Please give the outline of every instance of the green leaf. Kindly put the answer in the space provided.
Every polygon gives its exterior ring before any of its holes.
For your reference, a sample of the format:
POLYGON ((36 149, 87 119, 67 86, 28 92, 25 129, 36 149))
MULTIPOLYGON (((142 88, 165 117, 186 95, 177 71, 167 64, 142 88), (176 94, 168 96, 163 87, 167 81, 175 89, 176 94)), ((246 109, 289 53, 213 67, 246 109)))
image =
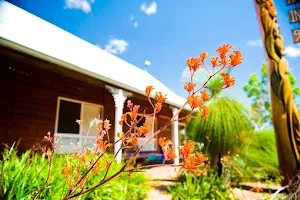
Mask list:
POLYGON ((288 77, 292 86, 293 88, 296 82, 296 78, 289 72, 287 72, 288 77))
POLYGON ((270 102, 269 101, 265 101, 264 104, 266 110, 270 111, 271 109, 270 102))
POLYGON ((300 88, 294 88, 293 92, 294 94, 294 96, 296 96, 300 95, 300 88))
POLYGON ((264 63, 263 62, 261 69, 262 74, 262 78, 265 79, 267 78, 267 65, 264 63))
POLYGON ((258 77, 257 79, 257 74, 255 73, 253 74, 249 77, 249 79, 248 84, 251 85, 258 84, 259 82, 258 77))
POLYGON ((247 93, 249 91, 250 87, 248 84, 245 84, 243 87, 244 91, 247 93))

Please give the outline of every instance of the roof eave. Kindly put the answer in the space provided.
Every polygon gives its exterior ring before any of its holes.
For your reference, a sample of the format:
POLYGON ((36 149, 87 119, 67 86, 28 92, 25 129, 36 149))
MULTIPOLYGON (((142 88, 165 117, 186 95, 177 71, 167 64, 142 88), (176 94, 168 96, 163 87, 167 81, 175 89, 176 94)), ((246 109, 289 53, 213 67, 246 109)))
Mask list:
MULTIPOLYGON (((122 85, 122 88, 131 92, 133 92, 141 95, 146 97, 145 92, 121 83, 115 80, 106 77, 96 73, 89 71, 70 63, 61 60, 51 56, 42 53, 24 46, 16 43, 0 36, 0 45, 17 51, 46 61, 63 67, 67 69, 75 71, 80 73, 94 78, 105 82, 112 85, 118 86, 122 85)), ((179 108, 183 106, 172 102, 167 99, 165 104, 179 108)), ((189 111, 191 110, 188 106, 184 106, 184 110, 189 111)))

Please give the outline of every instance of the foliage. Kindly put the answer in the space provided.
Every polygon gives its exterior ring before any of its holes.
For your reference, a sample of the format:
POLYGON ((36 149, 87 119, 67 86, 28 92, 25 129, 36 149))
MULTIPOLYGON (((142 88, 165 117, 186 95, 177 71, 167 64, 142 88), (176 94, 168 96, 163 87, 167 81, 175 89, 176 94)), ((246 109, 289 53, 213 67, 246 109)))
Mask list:
POLYGON ((265 129, 260 131, 255 132, 251 135, 245 137, 245 144, 242 148, 240 154, 234 156, 234 164, 232 168, 232 179, 237 182, 244 181, 265 181, 280 182, 282 177, 281 177, 278 160, 276 143, 275 134, 273 129, 265 129))
MULTIPOLYGON (((249 78, 248 83, 243 86, 243 88, 245 92, 251 100, 252 104, 252 109, 253 113, 252 120, 260 127, 266 124, 271 124, 272 122, 271 108, 270 103, 268 91, 267 71, 267 67, 265 63, 263 63, 261 69, 261 76, 260 81, 256 73, 252 74, 249 78)), ((298 101, 297 100, 300 96, 300 88, 295 88, 296 81, 295 77, 289 72, 287 74, 289 78, 291 85, 293 89, 293 95, 296 103, 298 101)), ((298 109, 299 111, 300 105, 300 104, 297 104, 298 109)))
MULTIPOLYGON (((208 151, 212 154, 218 153, 219 151, 224 155, 229 151, 233 153, 240 144, 237 138, 241 133, 242 131, 246 131, 251 132, 253 129, 250 121, 248 116, 247 109, 242 104, 235 100, 228 97, 224 97, 219 94, 218 95, 214 95, 208 105, 210 112, 207 118, 199 119, 192 119, 188 125, 187 130, 188 135, 190 139, 202 143, 204 143, 208 151)), ((199 116, 199 113, 195 114, 199 116)))
POLYGON ((168 188, 172 196, 172 199, 178 200, 179 199, 192 200, 205 199, 209 200, 234 199, 232 194, 229 189, 226 185, 223 179, 218 178, 218 176, 216 173, 210 172, 206 175, 200 175, 200 176, 193 174, 185 172, 183 177, 181 177, 182 181, 181 184, 171 187, 168 188))
MULTIPOLYGON (((3 178, 1 186, 4 196, 1 197, 8 200, 13 199, 26 199, 31 198, 32 194, 43 184, 47 176, 47 170, 45 170, 48 166, 48 161, 45 157, 33 152, 29 150, 24 153, 20 156, 17 155, 17 150, 14 148, 10 149, 5 149, 3 155, 4 158, 8 158, 2 164, 4 173, 2 174, 3 178)), ((138 173, 134 173, 131 177, 125 176, 119 178, 111 181, 99 188, 85 195, 83 195, 81 199, 144 199, 146 196, 150 186, 146 181, 146 179, 143 174, 138 173)), ((66 163, 66 159, 70 156, 66 154, 59 154, 54 156, 53 169, 51 174, 51 178, 48 182, 48 186, 41 192, 39 199, 60 199, 67 192, 68 188, 64 181, 64 178, 60 171, 66 163)), ((86 188, 100 181, 104 172, 100 172, 99 174, 95 174, 91 180, 86 183, 86 188)), ((119 166, 115 163, 111 166, 111 173, 117 171, 119 166)), ((105 163, 101 163, 103 169, 105 167, 105 163)), ((113 156, 111 155, 107 155, 108 158, 113 156)))

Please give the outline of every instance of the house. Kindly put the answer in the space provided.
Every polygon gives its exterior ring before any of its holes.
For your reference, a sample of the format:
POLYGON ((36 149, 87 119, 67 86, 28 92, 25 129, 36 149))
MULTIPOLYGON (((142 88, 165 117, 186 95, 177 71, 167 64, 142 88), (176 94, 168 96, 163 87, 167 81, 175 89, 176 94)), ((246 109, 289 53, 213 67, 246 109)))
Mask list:
MULTIPOLYGON (((0 106, 0 142, 10 144, 22 137, 19 149, 22 151, 40 142, 48 131, 62 134, 63 147, 61 152, 69 152, 72 148, 70 143, 83 142, 83 131, 74 121, 82 118, 84 122, 88 122, 100 115, 100 119, 108 119, 113 124, 110 133, 110 139, 117 139, 117 133, 122 132, 122 127, 118 123, 121 118, 121 114, 126 110, 126 100, 130 99, 135 104, 141 105, 140 110, 152 111, 145 95, 145 87, 152 84, 156 90, 167 94, 168 98, 162 110, 157 117, 155 123, 155 131, 162 126, 177 112, 179 107, 184 104, 185 100, 177 95, 147 72, 138 68, 123 60, 61 29, 5 1, 0 1, 0 76, 1 91, 0 106)), ((164 130, 159 136, 170 138, 175 142, 175 146, 179 146, 179 131, 185 129, 185 122, 174 122, 171 127, 164 130)), ((160 152, 157 142, 158 138, 154 138, 145 148, 145 152, 160 152)), ((185 107, 180 117, 189 112, 189 108, 185 107)), ((85 123, 83 127, 88 130, 89 124, 85 123)), ((93 138, 93 129, 89 135, 93 138)), ((117 160, 121 159, 120 153, 117 160)))

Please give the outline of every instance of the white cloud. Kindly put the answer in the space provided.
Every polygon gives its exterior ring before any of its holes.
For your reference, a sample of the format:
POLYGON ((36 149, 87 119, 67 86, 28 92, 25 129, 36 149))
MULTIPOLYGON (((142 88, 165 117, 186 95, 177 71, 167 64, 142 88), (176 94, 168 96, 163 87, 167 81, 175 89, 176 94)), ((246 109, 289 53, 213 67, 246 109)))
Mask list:
MULTIPOLYGON (((200 67, 196 72, 193 77, 193 81, 199 86, 203 85, 209 78, 209 76, 208 72, 204 67, 200 67)), ((180 82, 189 82, 190 80, 190 72, 189 67, 187 67, 182 71, 181 75, 180 82)), ((213 68, 215 69, 210 69, 210 72, 211 74, 216 73, 219 68, 213 68)), ((220 78, 220 75, 215 75, 211 80, 217 79, 220 78)))
MULTIPOLYGON (((208 78, 209 77, 207 71, 203 68, 199 68, 201 69, 198 69, 194 75, 193 79, 196 83, 200 85, 204 83, 208 78)), ((186 82, 190 81, 190 71, 188 67, 187 67, 182 71, 180 81, 182 82, 186 82)))
POLYGON ((127 48, 129 44, 125 40, 121 39, 112 39, 108 41, 110 42, 109 43, 105 45, 105 51, 106 51, 113 54, 121 54, 125 52, 126 50, 127 52, 127 48))
POLYGON ((132 22, 135 18, 133 15, 130 15, 130 19, 132 22))
POLYGON ((285 55, 289 57, 296 58, 296 57, 300 57, 300 45, 296 47, 292 46, 287 46, 285 49, 285 55))
POLYGON ((157 4, 154 0, 148 7, 147 4, 143 3, 140 8, 146 15, 151 15, 156 13, 157 11, 157 4))
POLYGON ((249 46, 253 46, 251 47, 257 46, 262 47, 263 45, 262 40, 260 39, 258 40, 252 40, 248 41, 246 45, 249 46))
POLYGON ((188 67, 187 67, 182 71, 180 80, 181 82, 185 82, 189 80, 190 76, 190 72, 188 67))
POLYGON ((147 60, 146 59, 144 63, 146 66, 150 66, 151 64, 151 62, 147 60))
POLYGON ((67 9, 65 8, 72 9, 77 9, 81 10, 86 13, 92 12, 91 11, 91 4, 95 2, 95 0, 65 0, 65 4, 64 8, 67 9))
POLYGON ((136 29, 139 25, 137 21, 135 23, 134 21, 134 26, 136 29))

